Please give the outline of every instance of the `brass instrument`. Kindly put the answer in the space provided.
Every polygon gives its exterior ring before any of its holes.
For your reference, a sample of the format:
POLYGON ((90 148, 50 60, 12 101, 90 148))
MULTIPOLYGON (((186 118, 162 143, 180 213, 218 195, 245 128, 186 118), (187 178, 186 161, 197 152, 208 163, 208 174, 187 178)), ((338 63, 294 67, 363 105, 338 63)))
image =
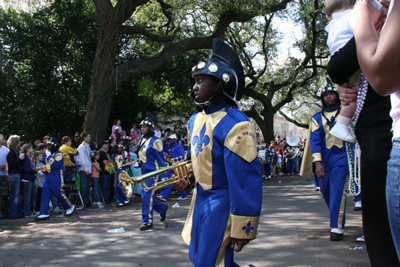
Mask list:
POLYGON ((116 165, 114 161, 115 160, 110 159, 106 162, 105 167, 105 169, 108 173, 113 174, 110 172, 112 172, 111 168, 114 168, 112 169, 116 170, 116 165))
POLYGON ((140 162, 139 158, 138 160, 124 164, 120 167, 118 168, 122 168, 122 167, 134 165, 135 163, 139 163, 140 162))
POLYGON ((42 166, 34 169, 37 171, 48 172, 49 172, 49 169, 47 165, 42 166))
POLYGON ((143 190, 158 190, 173 184, 177 182, 181 179, 185 179, 190 182, 194 182, 194 177, 192 169, 192 165, 191 161, 183 161, 161 169, 142 175, 134 177, 130 177, 125 171, 120 172, 119 179, 122 187, 127 197, 130 198, 132 194, 132 189, 142 182, 143 190), (173 170, 176 174, 170 178, 156 183, 152 187, 147 187, 144 182, 150 179, 173 170))

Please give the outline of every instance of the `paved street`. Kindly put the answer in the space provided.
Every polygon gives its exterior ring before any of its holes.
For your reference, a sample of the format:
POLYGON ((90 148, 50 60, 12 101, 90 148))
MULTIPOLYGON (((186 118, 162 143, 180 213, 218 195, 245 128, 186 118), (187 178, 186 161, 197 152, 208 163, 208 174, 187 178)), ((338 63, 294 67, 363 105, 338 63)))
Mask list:
MULTIPOLYGON (((159 215, 155 213, 155 222, 153 230, 140 232, 138 228, 141 224, 141 201, 134 199, 128 206, 121 208, 109 205, 102 209, 78 210, 71 218, 56 218, 54 214, 49 221, 35 223, 32 218, 13 220, 0 220, 0 266, 162 266, 192 266, 188 257, 188 248, 180 236, 190 204, 190 199, 178 202, 182 207, 172 208, 177 196, 173 195, 168 201, 169 209, 165 223, 159 222, 159 215), (125 233, 108 233, 106 230, 124 227, 125 233)), ((235 261, 240 265, 252 264, 257 267, 272 266, 370 266, 366 250, 348 250, 357 246, 365 246, 365 242, 355 242, 356 238, 362 236, 361 212, 354 212, 352 198, 348 196, 347 220, 344 240, 339 242, 329 241, 329 212, 319 192, 314 191, 312 178, 290 177, 281 176, 264 182, 263 208, 257 238, 245 247, 243 251, 235 254, 235 261)))

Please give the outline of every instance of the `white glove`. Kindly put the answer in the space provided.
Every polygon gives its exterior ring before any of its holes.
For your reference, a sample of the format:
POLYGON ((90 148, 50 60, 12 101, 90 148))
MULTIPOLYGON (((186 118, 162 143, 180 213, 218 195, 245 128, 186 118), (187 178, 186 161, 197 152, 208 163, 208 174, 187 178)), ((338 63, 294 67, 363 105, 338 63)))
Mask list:
POLYGON ((140 164, 136 163, 132 165, 133 167, 138 168, 140 166, 138 165, 140 164))

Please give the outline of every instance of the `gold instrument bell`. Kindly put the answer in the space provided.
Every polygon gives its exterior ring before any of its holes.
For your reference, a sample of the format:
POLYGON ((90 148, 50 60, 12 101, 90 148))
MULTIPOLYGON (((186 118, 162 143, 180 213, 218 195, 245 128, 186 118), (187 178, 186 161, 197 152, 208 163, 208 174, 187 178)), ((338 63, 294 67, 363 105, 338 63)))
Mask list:
POLYGON ((112 170, 111 168, 113 168, 115 170, 117 170, 117 168, 114 160, 110 159, 106 162, 105 166, 105 170, 109 173, 112 174, 112 170))
POLYGON ((149 173, 134 177, 130 177, 126 172, 121 172, 119 177, 122 188, 128 198, 132 197, 132 189, 142 182, 143 190, 158 190, 173 184, 177 182, 181 179, 185 179, 190 183, 194 183, 194 177, 192 169, 192 165, 191 161, 183 161, 155 171, 149 173), (170 178, 156 183, 152 187, 147 187, 144 182, 145 181, 163 174, 173 170, 175 172, 174 176, 170 178))

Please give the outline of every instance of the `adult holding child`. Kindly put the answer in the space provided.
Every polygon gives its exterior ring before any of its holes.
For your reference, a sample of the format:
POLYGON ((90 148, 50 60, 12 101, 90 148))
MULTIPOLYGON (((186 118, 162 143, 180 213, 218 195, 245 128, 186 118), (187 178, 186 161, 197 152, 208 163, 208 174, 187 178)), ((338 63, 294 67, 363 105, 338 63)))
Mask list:
MULTIPOLYGON (((400 157, 400 125, 399 121, 400 115, 400 78, 399 80, 400 67, 399 63, 400 57, 400 32, 398 29, 400 22, 400 1, 392 0, 390 5, 387 19, 380 35, 376 29, 378 25, 375 23, 383 14, 373 6, 372 1, 363 1, 355 5, 354 10, 354 14, 349 20, 350 27, 353 29, 357 45, 356 49, 359 63, 363 73, 371 86, 379 95, 384 96, 390 95, 391 103, 390 115, 393 120, 392 128, 393 132, 393 140, 390 157, 387 163, 386 197, 388 214, 391 231, 398 258, 400 255, 400 225, 398 221, 400 214, 399 204, 400 200, 399 177, 400 167, 399 163, 400 157)), ((381 129, 377 130, 375 127, 375 132, 381 132, 381 129)), ((365 191, 362 183, 363 193, 364 197, 365 191)), ((345 95, 347 90, 342 90, 345 95)), ((378 180, 381 183, 383 179, 378 180)), ((364 106, 363 111, 367 108, 364 106)), ((375 108, 372 112, 376 112, 375 108)))

